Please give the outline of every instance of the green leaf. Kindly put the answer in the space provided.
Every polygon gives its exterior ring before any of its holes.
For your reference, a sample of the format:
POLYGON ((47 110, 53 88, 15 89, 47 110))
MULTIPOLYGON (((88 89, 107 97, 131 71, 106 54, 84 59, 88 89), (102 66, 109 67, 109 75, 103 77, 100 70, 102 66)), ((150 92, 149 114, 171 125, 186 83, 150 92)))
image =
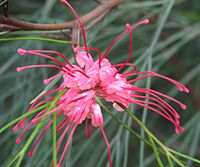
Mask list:
POLYGON ((0 38, 0 41, 11 41, 24 40, 28 40, 43 41, 52 42, 56 43, 65 44, 71 44, 71 41, 61 40, 53 39, 49 38, 35 37, 12 37, 8 38, 0 38))

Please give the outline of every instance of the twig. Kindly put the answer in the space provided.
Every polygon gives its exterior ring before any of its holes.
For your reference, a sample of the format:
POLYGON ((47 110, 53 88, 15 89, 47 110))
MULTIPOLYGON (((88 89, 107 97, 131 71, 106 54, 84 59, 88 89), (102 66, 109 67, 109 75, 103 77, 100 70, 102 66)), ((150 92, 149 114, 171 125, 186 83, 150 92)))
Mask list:
POLYGON ((2 31, 7 30, 19 30, 20 28, 12 25, 2 24, 0 22, 0 30, 4 30, 2 31))
POLYGON ((88 30, 98 23, 102 20, 108 15, 110 15, 108 14, 112 11, 110 10, 108 10, 106 11, 94 20, 91 24, 87 26, 86 30, 88 30))
POLYGON ((8 17, 9 16, 8 7, 8 1, 4 3, 3 6, 3 13, 5 17, 8 17))
MULTIPOLYGON (((0 16, 0 24, 2 24, 7 25, 7 29, 9 26, 13 26, 14 27, 10 30, 59 30, 73 28, 76 23, 76 20, 64 23, 50 24, 38 24, 22 21, 12 18, 2 16, 1 18, 0 16)), ((92 11, 81 17, 81 21, 83 24, 87 23, 93 19, 100 15, 107 10, 111 9, 124 2, 126 1, 124 0, 111 0, 106 3, 100 5, 95 9, 92 11)))
POLYGON ((93 0, 100 4, 104 3, 100 0, 93 0))

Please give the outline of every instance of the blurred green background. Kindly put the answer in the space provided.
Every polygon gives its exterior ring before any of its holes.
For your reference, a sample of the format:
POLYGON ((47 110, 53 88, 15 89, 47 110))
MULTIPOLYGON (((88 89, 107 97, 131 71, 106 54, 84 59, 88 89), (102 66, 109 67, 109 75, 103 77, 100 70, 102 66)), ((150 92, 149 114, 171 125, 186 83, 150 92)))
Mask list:
MULTIPOLYGON (((150 111, 144 111, 136 106, 131 106, 131 110, 143 120, 149 129, 165 143, 170 147, 194 157, 200 158, 200 65, 200 9, 199 0, 126 0, 123 4, 112 10, 108 16, 87 31, 87 37, 88 45, 99 48, 103 52, 114 38, 124 30, 127 22, 133 24, 141 20, 146 18, 150 19, 151 24, 141 26, 133 31, 133 44, 134 50, 131 62, 136 64, 138 71, 150 70, 170 77, 186 85, 190 90, 190 94, 178 92, 175 86, 158 78, 152 78, 150 81, 151 88, 167 94, 179 100, 187 105, 187 110, 182 112, 179 106, 173 105, 180 114, 182 124, 185 129, 184 133, 176 135, 174 131, 174 127, 167 121, 154 113, 150 111)), ((42 81, 47 78, 57 73, 57 71, 46 69, 32 69, 20 73, 16 72, 16 67, 31 64, 44 64, 46 60, 33 56, 20 57, 16 52, 18 48, 55 50, 60 52, 73 62, 73 57, 70 44, 66 44, 36 40, 12 40, 7 38, 20 37, 38 37, 66 39, 65 33, 71 34, 70 30, 58 31, 0 31, 0 126, 4 125, 23 113, 26 112, 30 101, 40 93, 45 87, 42 81)), ((133 136, 113 120, 108 115, 104 114, 105 124, 105 130, 111 145, 114 167, 144 167, 146 166, 151 167, 158 166, 153 153, 151 149, 140 143, 140 140, 133 136)), ((26 21, 38 23, 60 23, 75 19, 68 8, 61 5, 58 0, 21 0, 19 1, 9 0, 9 16, 15 18, 26 21)), ((90 167, 97 166, 101 167, 106 165, 108 161, 106 147, 103 139, 97 128, 91 138, 87 139, 84 134, 84 125, 79 127, 73 138, 73 147, 70 148, 70 153, 68 159, 64 164, 67 166, 85 166, 90 167)), ((30 158, 26 155, 22 165, 26 167, 42 167, 51 166, 52 152, 52 135, 49 130, 44 137, 36 151, 34 156, 30 158)), ((23 145, 30 133, 27 133, 23 139, 22 144, 18 145, 15 142, 18 133, 14 134, 11 128, 0 135, 0 148, 1 152, 0 161, 0 166, 5 166, 20 149, 23 145)), ((117 43, 108 56, 112 63, 119 63, 124 61, 128 54, 129 45, 128 36, 126 36, 117 43)), ((74 0, 70 2, 73 6, 79 15, 83 15, 97 7, 99 4, 93 0, 74 0)), ((113 111, 117 116, 125 121, 135 130, 140 132, 140 128, 124 114, 113 111)), ((145 87, 149 86, 149 82, 139 82, 138 86, 145 87)), ((198 166, 188 161, 186 166, 191 167, 198 166)), ((98 55, 93 54, 94 57, 98 55)))

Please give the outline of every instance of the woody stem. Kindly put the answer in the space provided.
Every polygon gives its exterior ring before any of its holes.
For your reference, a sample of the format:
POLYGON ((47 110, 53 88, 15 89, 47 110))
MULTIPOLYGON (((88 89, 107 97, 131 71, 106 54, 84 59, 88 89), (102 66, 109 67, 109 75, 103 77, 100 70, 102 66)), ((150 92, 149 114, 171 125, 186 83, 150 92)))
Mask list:
MULTIPOLYGON (((32 23, 8 17, 3 16, 1 17, 0 18, 0 30, 4 29, 17 30, 56 30, 69 29, 74 27, 76 23, 76 20, 70 21, 65 23, 47 24, 40 24, 32 23)), ((80 19, 83 24, 85 24, 89 22, 93 19, 97 17, 106 11, 111 9, 124 2, 126 1, 122 0, 111 0, 106 3, 104 3, 100 5, 96 8, 90 12, 81 17, 80 19)))

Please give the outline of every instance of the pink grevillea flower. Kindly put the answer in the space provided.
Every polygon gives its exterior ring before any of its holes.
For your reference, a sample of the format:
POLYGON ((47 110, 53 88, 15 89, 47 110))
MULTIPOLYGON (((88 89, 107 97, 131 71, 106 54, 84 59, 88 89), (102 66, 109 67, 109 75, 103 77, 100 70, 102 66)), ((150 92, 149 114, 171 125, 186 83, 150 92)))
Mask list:
MULTIPOLYGON (((66 0, 60 1, 67 4, 76 17, 80 25, 82 32, 84 44, 84 47, 80 47, 74 48, 76 65, 72 64, 60 52, 49 50, 26 50, 19 48, 18 52, 22 57, 30 54, 52 60, 56 64, 30 65, 16 68, 18 72, 31 68, 57 68, 61 73, 44 80, 44 84, 48 84, 55 78, 62 76, 63 82, 59 88, 45 93, 39 96, 34 102, 29 109, 29 112, 46 103, 50 102, 56 98, 55 93, 65 90, 67 90, 61 97, 55 107, 48 112, 46 108, 41 111, 33 118, 29 124, 25 126, 25 118, 18 122, 19 123, 12 129, 17 132, 18 128, 24 129, 15 142, 20 143, 24 134, 32 125, 56 112, 56 117, 62 118, 57 127, 57 131, 58 135, 62 131, 58 141, 56 151, 59 152, 60 147, 67 132, 71 129, 69 137, 64 148, 57 166, 61 166, 65 154, 72 139, 72 137, 78 125, 85 121, 86 125, 86 136, 89 137, 92 133, 92 127, 99 127, 107 146, 110 165, 110 167, 112 166, 112 160, 109 142, 108 141, 103 128, 103 117, 101 109, 95 98, 101 98, 112 103, 114 108, 118 111, 124 111, 116 102, 123 104, 127 109, 131 103, 135 104, 148 109, 160 115, 174 124, 176 133, 182 132, 183 129, 180 125, 179 119, 180 117, 176 110, 163 99, 171 100, 179 105, 184 111, 187 107, 177 100, 173 98, 154 90, 146 88, 142 88, 135 86, 136 82, 153 76, 164 79, 176 85, 179 90, 187 93, 190 91, 180 83, 174 80, 151 71, 136 72, 136 65, 129 63, 132 55, 132 29, 133 29, 142 24, 148 24, 149 20, 142 21, 134 25, 126 24, 125 31, 123 32, 111 42, 104 54, 96 48, 91 48, 87 46, 86 38, 84 28, 78 15, 72 7, 66 0), (122 37, 128 33, 130 43, 129 54, 126 60, 120 64, 111 64, 109 60, 106 58, 113 45, 122 37), (91 50, 97 51, 99 58, 95 61, 89 52, 91 50), (124 67, 133 67, 131 71, 124 73, 120 73, 124 67), (91 120, 90 131, 90 135, 88 132, 88 120, 91 120), (61 57, 64 63, 52 56, 54 55, 61 57), (52 95, 44 100, 40 100, 47 95, 52 95)), ((28 155, 31 157, 40 140, 52 123, 51 119, 47 125, 46 125, 28 155)))

